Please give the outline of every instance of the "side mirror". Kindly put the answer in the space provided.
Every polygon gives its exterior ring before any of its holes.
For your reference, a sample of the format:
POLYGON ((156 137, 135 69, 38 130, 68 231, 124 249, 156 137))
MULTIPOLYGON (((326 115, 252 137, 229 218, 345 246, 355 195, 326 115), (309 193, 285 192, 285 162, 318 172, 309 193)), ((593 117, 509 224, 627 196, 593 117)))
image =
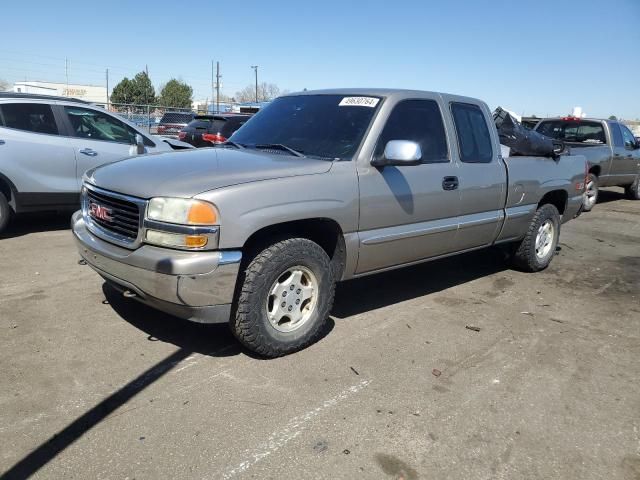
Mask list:
POLYGON ((140 155, 141 154, 145 153, 144 139, 143 139, 142 135, 138 134, 136 134, 135 138, 136 154, 140 155))
POLYGON ((373 166, 382 167, 389 165, 404 166, 417 165, 421 163, 422 154, 420 145, 416 142, 404 140, 390 140, 385 147, 383 157, 378 159, 374 159, 371 163, 373 166))

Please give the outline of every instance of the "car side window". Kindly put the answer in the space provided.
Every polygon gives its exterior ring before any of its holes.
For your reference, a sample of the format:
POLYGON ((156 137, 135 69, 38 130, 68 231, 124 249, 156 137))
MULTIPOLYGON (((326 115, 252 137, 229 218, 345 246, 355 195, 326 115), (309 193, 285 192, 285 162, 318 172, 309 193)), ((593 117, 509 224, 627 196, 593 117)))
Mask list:
POLYGON ((612 135, 613 143, 615 147, 623 147, 624 143, 621 130, 619 124, 612 122, 609 125, 612 135))
POLYGON ((396 105, 390 115, 379 138, 374 155, 376 159, 382 158, 386 144, 392 140, 406 140, 418 143, 422 151, 422 163, 444 163, 449 162, 448 149, 444 125, 440 109, 436 101, 432 100, 403 100, 396 105))
POLYGON ((8 103, 1 106, 5 127, 30 132, 55 135, 59 134, 57 124, 56 124, 52 109, 50 105, 34 103, 8 103))
POLYGON ((632 132, 624 125, 620 124, 622 125, 619 125, 621 130, 625 148, 631 149, 635 149, 636 145, 636 141, 634 136, 632 132))
POLYGON ((65 106, 64 109, 70 122, 74 136, 81 138, 127 144, 134 144, 137 132, 124 123, 109 115, 95 110, 72 106, 65 106))
POLYGON ((459 103, 451 103, 451 109, 457 134, 460 153, 460 161, 467 163, 490 163, 493 158, 493 151, 491 138, 485 117, 479 106, 473 104, 459 103))

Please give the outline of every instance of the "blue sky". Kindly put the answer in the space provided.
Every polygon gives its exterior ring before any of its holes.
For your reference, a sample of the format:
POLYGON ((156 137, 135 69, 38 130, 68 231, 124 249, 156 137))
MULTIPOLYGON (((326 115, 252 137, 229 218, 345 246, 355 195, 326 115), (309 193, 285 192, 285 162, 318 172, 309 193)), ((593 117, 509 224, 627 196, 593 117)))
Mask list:
POLYGON ((640 0, 542 0, 528 1, 484 0, 339 1, 307 2, 297 1, 188 2, 168 1, 39 1, 8 3, 1 8, 0 79, 65 81, 65 57, 69 58, 69 82, 104 84, 105 68, 110 68, 111 87, 125 75, 130 77, 147 66, 156 87, 173 76, 191 83, 199 100, 210 96, 211 60, 221 61, 223 91, 231 95, 254 80, 250 65, 259 65, 259 80, 278 84, 283 89, 293 90, 341 87, 392 87, 444 91, 483 98, 492 108, 501 105, 519 113, 543 115, 568 113, 577 104, 592 116, 640 117, 640 0))

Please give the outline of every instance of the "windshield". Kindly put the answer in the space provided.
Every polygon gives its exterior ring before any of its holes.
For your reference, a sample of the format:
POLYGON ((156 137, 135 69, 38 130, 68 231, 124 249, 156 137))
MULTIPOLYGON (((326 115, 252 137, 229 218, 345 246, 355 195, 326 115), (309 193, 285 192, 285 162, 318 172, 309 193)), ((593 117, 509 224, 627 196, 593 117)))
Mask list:
POLYGON ((537 129, 538 132, 546 136, 559 140, 572 143, 598 144, 606 144, 606 136, 602 124, 598 122, 575 120, 554 120, 541 122, 537 129))
POLYGON ((353 97, 342 95, 298 95, 278 98, 265 107, 229 138, 234 143, 249 147, 265 145, 283 145, 304 155, 332 159, 352 159, 379 105, 379 98, 359 96, 353 97))

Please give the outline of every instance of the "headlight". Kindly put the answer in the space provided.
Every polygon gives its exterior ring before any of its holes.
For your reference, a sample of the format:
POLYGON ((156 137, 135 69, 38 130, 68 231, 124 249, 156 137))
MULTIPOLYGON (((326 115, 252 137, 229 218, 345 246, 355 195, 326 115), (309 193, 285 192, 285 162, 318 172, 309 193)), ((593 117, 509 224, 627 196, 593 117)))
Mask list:
POLYGON ((205 201, 189 199, 157 197, 150 200, 148 204, 145 221, 145 239, 146 243, 187 250, 211 250, 217 248, 219 227, 219 215, 215 206, 205 201))
POLYGON ((147 219, 185 225, 214 225, 218 224, 219 216, 215 206, 205 201, 191 199, 171 198, 158 197, 150 200, 147 211, 147 219))

